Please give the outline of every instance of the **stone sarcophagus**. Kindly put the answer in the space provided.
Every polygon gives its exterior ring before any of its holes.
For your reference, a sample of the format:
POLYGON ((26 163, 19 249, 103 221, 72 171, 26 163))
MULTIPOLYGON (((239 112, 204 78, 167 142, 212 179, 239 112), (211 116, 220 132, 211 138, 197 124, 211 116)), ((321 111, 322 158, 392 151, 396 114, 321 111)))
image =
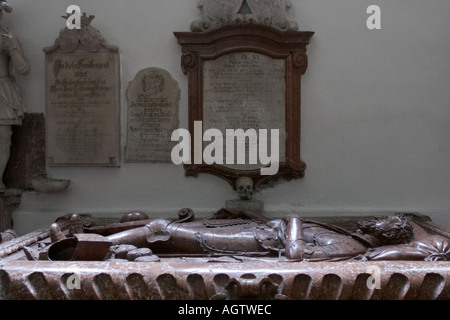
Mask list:
MULTIPOLYGON (((306 245, 299 256, 295 250, 289 253, 292 243, 295 218, 291 215, 286 218, 260 222, 258 215, 248 215, 220 210, 211 218, 195 219, 191 210, 180 210, 177 219, 148 219, 142 211, 128 214, 131 220, 100 222, 88 215, 62 217, 49 228, 41 229, 21 237, 7 241, 0 245, 0 298, 5 299, 46 299, 133 300, 138 299, 175 300, 293 299, 309 300, 326 299, 355 300, 416 299, 429 300, 450 298, 449 231, 435 224, 426 216, 415 214, 402 214, 414 228, 415 236, 409 244, 373 246, 365 252, 350 253, 348 242, 334 242, 331 246, 347 249, 346 254, 332 252, 330 245, 322 244, 319 238, 345 230, 354 233, 361 229, 360 217, 300 219, 306 245), (284 221, 284 243, 279 245, 270 230, 278 221, 284 221), (308 234, 314 229, 317 240, 310 243, 308 234), (237 233, 226 233, 232 227, 237 233), (191 236, 189 232, 191 227, 195 230, 191 236), (184 236, 182 243, 176 240, 184 236), (242 248, 231 252, 234 247, 242 248)), ((334 241, 327 237, 328 244, 334 241)))
MULTIPOLYGON (((209 217, 197 218, 191 209, 184 208, 172 217, 151 218, 141 211, 130 212, 119 219, 100 219, 90 215, 69 214, 56 220, 52 225, 19 237, 11 230, 2 230, 11 227, 10 208, 17 204, 20 193, 6 192, 0 202, 0 212, 9 211, 0 223, 0 300, 360 300, 450 300, 450 230, 433 223, 427 216, 410 213, 368 217, 302 217, 294 213, 271 220, 262 215, 262 206, 251 198, 257 187, 272 187, 277 179, 291 180, 303 177, 306 167, 300 156, 301 94, 301 79, 308 67, 306 48, 314 32, 297 30, 297 24, 286 17, 290 7, 289 1, 232 0, 201 0, 198 5, 203 17, 191 23, 191 32, 174 32, 182 51, 181 66, 188 79, 188 148, 176 162, 183 163, 187 177, 206 172, 220 177, 238 191, 239 197, 209 217), (223 148, 224 144, 203 145, 207 141, 226 141, 228 130, 231 148, 223 148), (269 145, 275 157, 268 157, 269 145), (268 129, 273 134, 269 144, 268 129)), ((120 166, 120 74, 118 48, 107 44, 99 32, 89 25, 93 17, 83 14, 80 30, 64 29, 53 45, 44 49, 46 56, 47 161, 49 166, 120 166)), ((179 87, 161 68, 149 68, 138 74, 128 90, 129 114, 127 162, 168 161, 165 140, 178 122, 179 87), (149 142, 158 154, 142 148, 149 142)))

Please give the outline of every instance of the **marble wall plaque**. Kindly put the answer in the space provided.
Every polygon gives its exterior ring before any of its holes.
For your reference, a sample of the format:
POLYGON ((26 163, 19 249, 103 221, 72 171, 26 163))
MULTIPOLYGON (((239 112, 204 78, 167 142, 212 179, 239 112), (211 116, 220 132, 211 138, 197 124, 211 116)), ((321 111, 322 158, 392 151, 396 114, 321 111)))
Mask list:
POLYGON ((52 46, 44 48, 45 56, 46 98, 46 129, 47 163, 51 166, 120 166, 120 63, 118 47, 108 44, 99 31, 90 24, 96 16, 83 14, 80 29, 62 29, 52 46))
MULTIPOLYGON (((285 60, 272 58, 259 53, 249 52, 239 52, 224 55, 214 60, 208 60, 204 62, 203 71, 203 130, 214 128, 221 130, 224 137, 227 129, 255 129, 257 133, 261 129, 267 129, 270 137, 270 129, 278 129, 280 137, 279 146, 280 162, 284 162, 285 152, 285 98, 286 94, 285 75, 285 60)), ((250 170, 260 168, 262 164, 249 164, 248 140, 246 146, 246 164, 237 164, 236 158, 233 165, 224 163, 224 166, 238 170, 250 170)), ((270 139, 268 139, 267 149, 271 151, 270 139)))
POLYGON ((180 90, 178 84, 167 71, 159 68, 148 68, 140 71, 130 83, 127 90, 128 110, 127 140, 126 155, 126 162, 171 162, 171 151, 176 142, 171 141, 172 132, 179 128, 179 119, 178 115, 180 94, 180 90))
POLYGON ((119 139, 117 135, 120 130, 119 123, 118 100, 120 85, 118 75, 118 53, 106 52, 86 53, 82 52, 60 53, 56 52, 47 55, 46 64, 47 125, 47 153, 49 166, 68 165, 119 166, 119 139))

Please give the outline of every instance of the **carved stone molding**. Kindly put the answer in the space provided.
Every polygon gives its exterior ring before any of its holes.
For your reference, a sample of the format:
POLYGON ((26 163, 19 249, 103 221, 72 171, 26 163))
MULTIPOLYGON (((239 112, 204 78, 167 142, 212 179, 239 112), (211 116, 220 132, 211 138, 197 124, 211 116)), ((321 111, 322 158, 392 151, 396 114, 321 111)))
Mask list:
POLYGON ((322 300, 450 300, 449 262, 443 262, 430 267, 429 263, 405 261, 389 262, 378 262, 373 264, 380 272, 380 288, 370 288, 366 285, 372 276, 366 262, 319 262, 310 264, 299 262, 289 264, 265 262, 229 263, 211 262, 204 264, 193 262, 104 262, 16 261, 4 262, 0 270, 0 299, 9 300, 172 300, 225 300, 262 299, 322 300), (68 278, 78 275, 79 288, 68 289, 68 278))

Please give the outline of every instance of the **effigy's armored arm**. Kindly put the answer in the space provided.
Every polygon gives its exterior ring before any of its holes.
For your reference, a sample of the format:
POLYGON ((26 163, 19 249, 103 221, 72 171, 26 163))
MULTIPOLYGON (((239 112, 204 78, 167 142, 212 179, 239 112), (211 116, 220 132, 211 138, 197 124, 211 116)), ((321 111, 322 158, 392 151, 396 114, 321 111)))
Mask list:
POLYGON ((361 243, 351 238, 347 233, 343 234, 323 224, 305 223, 296 215, 288 215, 286 218, 287 221, 285 235, 285 257, 291 260, 324 260, 349 259, 365 253, 366 249, 361 243))
POLYGON ((314 252, 310 246, 308 246, 304 238, 303 228, 303 224, 300 218, 296 215, 287 215, 286 239, 285 242, 285 256, 289 259, 300 259, 309 258, 314 252))

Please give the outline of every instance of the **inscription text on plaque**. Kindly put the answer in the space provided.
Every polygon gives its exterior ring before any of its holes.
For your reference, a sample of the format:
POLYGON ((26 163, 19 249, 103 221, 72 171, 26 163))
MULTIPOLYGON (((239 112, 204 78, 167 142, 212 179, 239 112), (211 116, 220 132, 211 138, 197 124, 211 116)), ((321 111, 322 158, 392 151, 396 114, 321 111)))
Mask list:
MULTIPOLYGON (((241 129, 245 131, 249 129, 259 130, 266 128, 269 132, 273 129, 278 129, 280 136, 280 157, 279 161, 284 162, 285 146, 284 142, 285 132, 285 113, 284 109, 285 101, 285 61, 281 59, 273 59, 262 54, 251 52, 240 52, 222 56, 214 60, 206 60, 203 67, 203 127, 205 131, 212 128, 219 129, 225 137, 226 129, 241 129)), ((250 170, 260 168, 261 164, 225 164, 225 166, 238 170, 250 170)), ((249 141, 246 140, 246 159, 249 159, 249 141)), ((267 150, 271 150, 270 145, 267 150)))

